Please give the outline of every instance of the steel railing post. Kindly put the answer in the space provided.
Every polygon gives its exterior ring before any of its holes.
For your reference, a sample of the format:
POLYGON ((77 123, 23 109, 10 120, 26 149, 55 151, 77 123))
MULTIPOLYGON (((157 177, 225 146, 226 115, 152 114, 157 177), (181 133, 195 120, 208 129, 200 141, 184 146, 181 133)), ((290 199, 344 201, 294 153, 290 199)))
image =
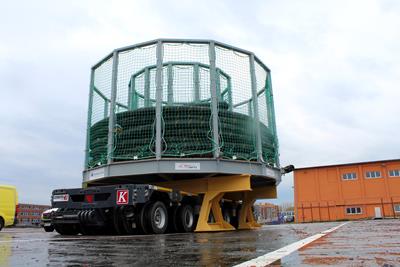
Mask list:
POLYGON ((108 136, 107 157, 107 163, 109 164, 113 162, 114 142, 114 127, 116 118, 115 113, 116 100, 117 92, 117 86, 118 64, 118 52, 114 50, 113 55, 112 75, 111 88, 111 98, 108 129, 108 136))
POLYGON ((251 54, 249 58, 250 69, 251 83, 253 105, 255 125, 256 148, 257 155, 257 159, 260 163, 264 161, 262 151, 262 142, 260 128, 259 111, 258 107, 257 88, 257 83, 255 71, 254 54, 251 54))
POLYGON ((161 120, 162 114, 162 103, 163 91, 162 93, 163 87, 162 82, 163 68, 162 63, 163 65, 163 44, 161 40, 160 39, 157 43, 156 54, 156 60, 157 64, 156 73, 156 125, 156 158, 157 160, 161 159, 161 154, 162 146, 161 148, 162 127, 161 120))
POLYGON ((89 164, 90 148, 90 132, 92 116, 92 110, 94 82, 95 69, 91 68, 90 84, 88 105, 87 124, 86 135, 85 154, 84 169, 87 169, 89 164))
POLYGON ((220 157, 219 131, 218 114, 218 103, 216 79, 216 59, 215 48, 215 44, 213 41, 209 43, 209 50, 210 72, 210 80, 211 102, 211 107, 213 138, 213 143, 214 141, 213 147, 214 155, 215 159, 220 157))

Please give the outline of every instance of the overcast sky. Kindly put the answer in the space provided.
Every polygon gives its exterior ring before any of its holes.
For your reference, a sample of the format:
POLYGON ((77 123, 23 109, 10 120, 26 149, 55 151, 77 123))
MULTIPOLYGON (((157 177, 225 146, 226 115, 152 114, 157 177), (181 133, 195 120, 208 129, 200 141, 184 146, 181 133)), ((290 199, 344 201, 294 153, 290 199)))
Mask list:
MULTIPOLYGON (((111 1, 70 1, 1 1, 0 26, 0 183, 17 185, 20 202, 48 204, 52 189, 66 187, 81 187, 90 67, 115 48, 158 38, 195 38, 214 39, 252 51, 272 70, 273 86, 282 165, 293 164, 297 167, 396 158, 400 157, 400 1, 338 1, 111 1)), ((292 176, 286 175, 279 187, 279 202, 293 201, 292 176)))

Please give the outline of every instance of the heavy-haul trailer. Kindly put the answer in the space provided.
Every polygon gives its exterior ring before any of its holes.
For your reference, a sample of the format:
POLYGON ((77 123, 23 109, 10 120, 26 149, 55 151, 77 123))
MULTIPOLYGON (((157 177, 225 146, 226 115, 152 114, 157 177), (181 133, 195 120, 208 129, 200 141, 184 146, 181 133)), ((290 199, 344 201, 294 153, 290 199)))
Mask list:
POLYGON ((52 209, 42 215, 46 231, 56 230, 62 234, 91 234, 114 233, 119 234, 142 233, 163 233, 167 231, 219 231, 257 228, 252 211, 254 200, 261 198, 276 198, 276 187, 280 183, 282 174, 291 171, 293 166, 281 168, 279 161, 279 154, 270 70, 254 53, 213 40, 159 39, 116 49, 91 68, 84 171, 82 188, 55 190, 52 196, 52 209))
POLYGON ((196 195, 187 192, 146 184, 125 184, 121 185, 102 186, 86 188, 66 189, 54 190, 52 196, 52 211, 44 218, 45 230, 50 231, 54 229, 59 233, 64 235, 85 234, 103 234, 110 233, 117 234, 152 233, 161 234, 167 230, 177 232, 191 232, 195 226, 196 216, 195 208, 198 208, 200 198, 196 195))
POLYGON ((251 229, 259 227, 253 217, 252 208, 255 199, 260 197, 269 198, 276 197, 274 187, 257 189, 251 188, 249 175, 238 175, 191 180, 177 182, 161 183, 172 185, 172 188, 162 186, 146 184, 136 184, 110 185, 71 189, 57 189, 52 192, 52 208, 49 212, 44 214, 43 221, 45 231, 51 231, 55 230, 62 235, 74 235, 80 233, 84 235, 101 234, 160 234, 168 232, 217 231, 240 229, 251 229), (175 189, 171 189, 176 187, 192 189, 196 193, 175 189), (229 185, 225 184, 229 181, 229 185))

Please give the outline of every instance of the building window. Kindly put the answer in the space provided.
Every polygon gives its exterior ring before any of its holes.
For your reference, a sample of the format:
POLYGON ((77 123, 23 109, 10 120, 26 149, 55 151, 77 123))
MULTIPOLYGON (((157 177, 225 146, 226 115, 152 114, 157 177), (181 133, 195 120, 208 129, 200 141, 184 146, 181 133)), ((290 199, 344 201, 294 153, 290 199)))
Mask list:
POLYGON ((394 204, 394 209, 396 213, 400 213, 400 204, 396 204, 395 206, 394 204))
POLYGON ((389 176, 392 177, 400 177, 400 170, 398 169, 396 170, 389 170, 389 176))
POLYGON ((356 173, 345 173, 342 175, 342 179, 345 180, 355 180, 357 177, 356 173))
POLYGON ((381 175, 380 171, 369 171, 367 172, 366 173, 366 178, 380 178, 381 176, 381 175))
POLYGON ((361 207, 348 207, 350 208, 346 208, 346 213, 349 215, 358 214, 362 214, 362 210, 361 207))

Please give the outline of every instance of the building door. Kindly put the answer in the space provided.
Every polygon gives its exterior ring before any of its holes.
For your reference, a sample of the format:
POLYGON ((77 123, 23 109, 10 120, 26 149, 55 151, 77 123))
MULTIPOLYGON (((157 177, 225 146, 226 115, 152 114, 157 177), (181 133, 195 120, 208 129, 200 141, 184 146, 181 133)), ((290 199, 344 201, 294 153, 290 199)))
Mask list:
POLYGON ((382 218, 381 209, 380 207, 375 207, 375 218, 382 218))

